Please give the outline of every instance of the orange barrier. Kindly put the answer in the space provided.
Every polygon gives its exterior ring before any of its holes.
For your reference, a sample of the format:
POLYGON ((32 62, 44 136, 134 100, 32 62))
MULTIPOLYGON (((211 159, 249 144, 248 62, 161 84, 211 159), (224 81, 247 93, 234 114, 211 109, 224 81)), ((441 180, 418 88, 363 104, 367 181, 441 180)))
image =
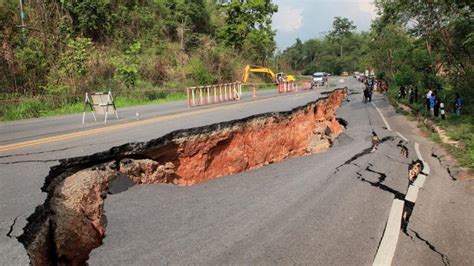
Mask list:
POLYGON ((292 81, 285 81, 279 80, 278 83, 278 94, 285 93, 297 92, 297 87, 296 82, 292 81))
POLYGON ((303 80, 302 83, 302 90, 308 90, 312 88, 312 81, 310 80, 303 80))
POLYGON ((234 83, 229 83, 203 86, 189 87, 185 90, 187 91, 188 107, 192 107, 213 104, 228 101, 240 100, 242 93, 242 84, 239 82, 232 82, 234 83))

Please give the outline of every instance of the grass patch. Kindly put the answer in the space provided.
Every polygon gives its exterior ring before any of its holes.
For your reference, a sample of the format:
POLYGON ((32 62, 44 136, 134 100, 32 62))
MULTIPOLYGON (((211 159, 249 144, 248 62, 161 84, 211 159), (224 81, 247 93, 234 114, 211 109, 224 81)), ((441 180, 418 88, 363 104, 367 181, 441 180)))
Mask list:
MULTIPOLYGON (((20 98, 17 103, 3 104, 0 108, 0 121, 9 121, 32 118, 79 113, 83 111, 84 103, 84 98, 77 98, 63 99, 51 97, 32 97, 30 98, 20 98)), ((133 95, 116 96, 114 100, 118 108, 122 108, 141 105, 153 104, 157 104, 187 99, 187 95, 184 93, 169 93, 165 91, 146 91, 144 92, 138 92, 133 95)))
MULTIPOLYGON (((20 97, 17 102, 6 102, 0 106, 0 121, 10 121, 33 118, 79 113, 83 111, 84 103, 84 97, 73 97, 69 98, 50 96, 42 96, 38 97, 20 97)), ((185 91, 179 92, 171 92, 164 90, 137 90, 124 95, 118 94, 114 98, 117 108, 122 108, 142 105, 155 104, 178 101, 187 99, 187 95, 185 91)), ((261 84, 256 86, 257 91, 276 90, 276 85, 272 84, 261 84)), ((253 88, 250 86, 242 86, 242 92, 252 92, 253 88)))

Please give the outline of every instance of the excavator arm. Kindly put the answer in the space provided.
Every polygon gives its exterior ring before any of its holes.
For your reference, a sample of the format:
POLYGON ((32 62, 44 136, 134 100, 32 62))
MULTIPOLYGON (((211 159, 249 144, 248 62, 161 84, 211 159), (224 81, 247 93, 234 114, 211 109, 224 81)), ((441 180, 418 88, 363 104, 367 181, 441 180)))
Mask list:
POLYGON ((256 73, 265 73, 270 75, 272 79, 272 81, 276 82, 276 75, 271 69, 266 67, 254 66, 246 65, 243 76, 242 81, 244 83, 246 83, 251 72, 256 73))

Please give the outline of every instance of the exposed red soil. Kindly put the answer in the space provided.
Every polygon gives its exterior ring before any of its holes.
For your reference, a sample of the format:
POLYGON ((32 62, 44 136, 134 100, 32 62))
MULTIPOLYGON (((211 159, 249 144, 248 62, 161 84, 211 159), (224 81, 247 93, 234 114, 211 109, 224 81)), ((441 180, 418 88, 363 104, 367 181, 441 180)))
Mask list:
POLYGON ((217 126, 211 131, 186 133, 155 146, 148 147, 138 155, 148 159, 133 159, 123 157, 70 173, 69 170, 54 178, 46 186, 48 197, 46 203, 29 218, 29 224, 25 229, 25 235, 20 241, 24 243, 33 265, 64 264, 80 265, 85 264, 91 251, 102 244, 106 225, 104 221, 103 204, 110 184, 118 175, 125 174, 133 182, 137 184, 171 183, 178 185, 188 186, 208 181, 215 178, 234 174, 284 160, 288 158, 325 151, 331 146, 332 140, 340 134, 344 129, 336 119, 335 113, 345 97, 345 90, 336 90, 326 98, 291 112, 275 114, 252 118, 225 126, 217 126))

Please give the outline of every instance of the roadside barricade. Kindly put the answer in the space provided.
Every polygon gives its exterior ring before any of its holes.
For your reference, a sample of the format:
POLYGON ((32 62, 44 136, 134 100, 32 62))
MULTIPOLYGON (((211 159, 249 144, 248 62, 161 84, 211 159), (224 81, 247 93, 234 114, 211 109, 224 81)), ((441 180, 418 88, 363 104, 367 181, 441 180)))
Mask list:
POLYGON ((310 80, 303 80, 302 83, 302 87, 301 85, 302 90, 308 90, 312 88, 312 81, 310 80))
POLYGON ((297 86, 295 81, 285 81, 279 80, 278 83, 278 92, 279 94, 284 93, 288 93, 297 92, 297 86))
POLYGON ((212 85, 191 87, 187 87, 187 92, 188 106, 192 107, 213 104, 230 101, 240 100, 242 95, 242 84, 239 82, 235 82, 233 83, 229 83, 212 85))
POLYGON ((86 109, 89 107, 92 113, 94 120, 97 121, 95 114, 104 114, 104 123, 107 123, 108 114, 115 114, 116 118, 119 119, 118 114, 113 98, 112 94, 110 91, 107 93, 91 93, 93 94, 86 93, 83 111, 82 124, 86 123, 85 122, 86 109))

